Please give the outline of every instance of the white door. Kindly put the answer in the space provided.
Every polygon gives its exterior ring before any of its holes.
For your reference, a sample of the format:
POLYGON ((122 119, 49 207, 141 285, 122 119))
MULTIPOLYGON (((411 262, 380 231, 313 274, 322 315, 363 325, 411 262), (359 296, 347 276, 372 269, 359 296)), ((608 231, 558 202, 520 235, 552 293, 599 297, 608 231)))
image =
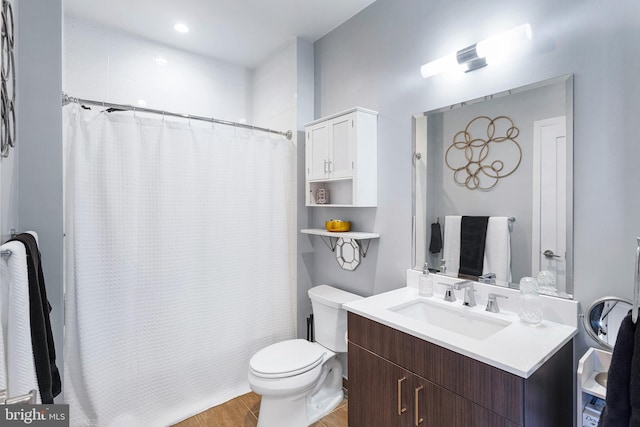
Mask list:
POLYGON ((329 146, 329 130, 327 122, 322 122, 308 128, 306 134, 306 141, 305 152, 307 172, 307 179, 311 180, 326 179, 329 175, 330 157, 329 146))
POLYGON ((355 139, 354 114, 349 114, 331 120, 329 126, 331 145, 331 162, 329 168, 331 172, 330 177, 334 179, 349 178, 353 176, 354 161, 353 156, 355 139))
POLYGON ((539 270, 548 270, 555 273, 558 292, 566 292, 566 224, 567 220, 566 201, 566 118, 562 116, 534 122, 534 155, 533 170, 534 182, 533 186, 532 251, 532 274, 536 275, 539 270))

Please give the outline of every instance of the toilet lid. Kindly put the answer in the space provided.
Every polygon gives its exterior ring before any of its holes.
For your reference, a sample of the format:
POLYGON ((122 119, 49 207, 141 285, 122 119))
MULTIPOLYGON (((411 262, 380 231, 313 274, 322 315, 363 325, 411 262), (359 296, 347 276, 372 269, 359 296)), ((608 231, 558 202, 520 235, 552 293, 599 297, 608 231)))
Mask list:
POLYGON ((308 371, 319 365, 322 362, 325 351, 321 346, 313 344, 303 339, 294 339, 272 344, 257 352, 250 360, 250 367, 255 375, 267 378, 278 378, 294 376, 308 371))

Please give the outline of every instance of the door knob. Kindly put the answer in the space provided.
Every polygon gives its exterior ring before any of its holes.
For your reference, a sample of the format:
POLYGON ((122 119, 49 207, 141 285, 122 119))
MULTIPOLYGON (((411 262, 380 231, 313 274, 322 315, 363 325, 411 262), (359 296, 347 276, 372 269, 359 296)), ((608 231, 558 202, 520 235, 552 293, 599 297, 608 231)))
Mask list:
POLYGON ((548 249, 543 252, 543 255, 548 258, 561 258, 561 256, 559 255, 554 254, 554 253, 552 250, 548 249))

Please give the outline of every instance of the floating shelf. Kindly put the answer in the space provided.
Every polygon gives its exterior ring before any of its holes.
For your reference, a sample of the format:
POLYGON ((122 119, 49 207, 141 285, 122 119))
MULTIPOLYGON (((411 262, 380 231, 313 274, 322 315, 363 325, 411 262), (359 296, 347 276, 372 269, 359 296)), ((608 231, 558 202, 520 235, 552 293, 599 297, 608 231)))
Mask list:
POLYGON ((302 229, 300 233, 331 237, 340 238, 345 238, 358 240, 373 239, 381 237, 378 233, 362 232, 330 232, 326 230, 322 229, 302 229))
POLYGON ((353 271, 360 264, 360 255, 363 259, 367 253, 371 239, 379 238, 379 233, 361 232, 330 232, 324 229, 301 229, 301 233, 320 236, 324 243, 331 251, 336 253, 336 258, 342 269, 353 271), (362 248, 361 240, 367 240, 366 248, 362 248), (349 254, 349 248, 356 252, 349 254), (336 248, 339 250, 336 252, 336 248))

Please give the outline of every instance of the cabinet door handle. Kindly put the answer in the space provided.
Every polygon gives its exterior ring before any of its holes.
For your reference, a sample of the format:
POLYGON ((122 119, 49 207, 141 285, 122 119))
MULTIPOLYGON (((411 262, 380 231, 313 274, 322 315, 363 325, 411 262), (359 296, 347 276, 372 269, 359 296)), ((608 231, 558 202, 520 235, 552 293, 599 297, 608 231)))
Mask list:
POLYGON ((415 389, 414 398, 415 396, 415 406, 414 404, 415 410, 415 415, 414 419, 415 423, 415 427, 417 427, 424 421, 423 418, 419 418, 419 393, 424 387, 425 386, 421 385, 415 389))
POLYGON ((402 383, 406 380, 406 376, 402 378, 397 380, 397 403, 398 415, 402 415, 406 410, 406 407, 403 407, 402 402, 402 392, 401 394, 402 388, 402 383))

